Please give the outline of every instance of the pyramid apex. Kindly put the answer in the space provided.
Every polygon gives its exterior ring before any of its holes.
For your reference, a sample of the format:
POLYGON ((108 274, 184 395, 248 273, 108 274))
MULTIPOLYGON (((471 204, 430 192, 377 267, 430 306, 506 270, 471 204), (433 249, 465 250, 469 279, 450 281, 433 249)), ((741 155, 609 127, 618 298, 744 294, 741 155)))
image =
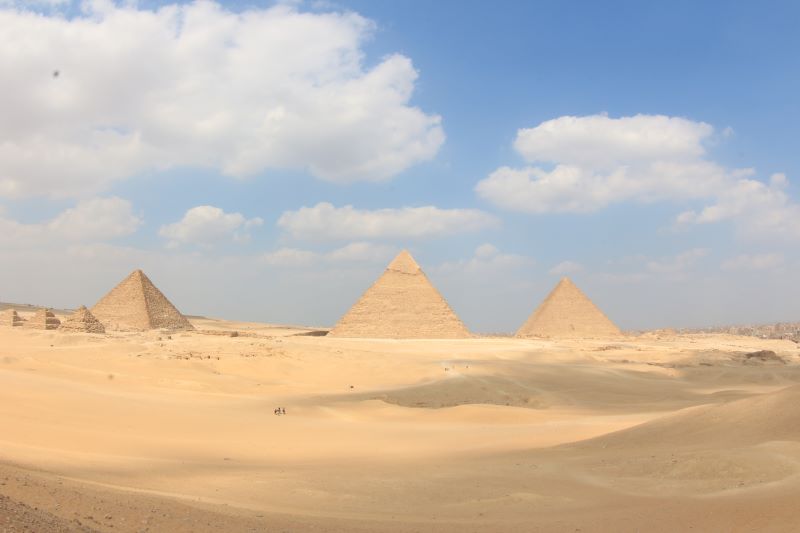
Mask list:
POLYGON ((388 265, 387 270, 391 270, 409 274, 415 274, 421 271, 420 267, 408 250, 404 249, 392 260, 392 262, 388 265))
POLYGON ((142 269, 136 269, 123 281, 131 281, 135 283, 144 285, 148 284, 152 284, 152 282, 142 269))

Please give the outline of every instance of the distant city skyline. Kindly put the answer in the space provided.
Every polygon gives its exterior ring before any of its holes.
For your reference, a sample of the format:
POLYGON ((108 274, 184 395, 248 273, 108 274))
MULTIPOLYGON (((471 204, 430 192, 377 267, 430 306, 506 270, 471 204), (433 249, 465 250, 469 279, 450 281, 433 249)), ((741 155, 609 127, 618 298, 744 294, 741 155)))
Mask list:
POLYGON ((434 2, 208 2, 0 1, 0 201, 0 301, 71 307, 92 304, 134 269, 141 268, 182 312, 240 320, 331 326, 353 304, 401 249, 408 249, 469 329, 478 332, 515 331, 562 277, 567 275, 623 330, 800 321, 800 199, 798 195, 800 119, 800 39, 794 27, 800 7, 794 2, 434 2))

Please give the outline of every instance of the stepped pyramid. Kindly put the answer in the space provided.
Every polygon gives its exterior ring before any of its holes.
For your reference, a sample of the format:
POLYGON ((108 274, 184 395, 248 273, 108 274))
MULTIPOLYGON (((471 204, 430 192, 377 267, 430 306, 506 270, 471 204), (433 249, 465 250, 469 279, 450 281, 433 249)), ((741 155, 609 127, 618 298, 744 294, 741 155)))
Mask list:
POLYGON ((328 335, 344 337, 392 338, 466 338, 470 336, 469 332, 441 295, 433 286, 408 251, 403 250, 389 265, 385 271, 342 318, 328 335))
POLYGON ((61 324, 60 329, 67 331, 95 333, 105 333, 105 328, 89 310, 84 306, 80 306, 76 311, 61 324))
POLYGON ((106 328, 121 330, 147 330, 154 329, 193 330, 194 328, 189 322, 173 305, 141 270, 135 270, 93 306, 91 311, 94 315, 106 328))
POLYGON ((564 277, 553 290, 516 333, 516 337, 603 337, 621 335, 620 331, 569 278, 564 277))
POLYGON ((36 311, 35 314, 24 323, 24 327, 34 329, 41 329, 50 330, 57 329, 61 323, 49 309, 42 308, 36 311))
POLYGON ((0 313, 0 326, 5 326, 12 327, 21 326, 26 322, 18 314, 16 310, 8 309, 0 313))

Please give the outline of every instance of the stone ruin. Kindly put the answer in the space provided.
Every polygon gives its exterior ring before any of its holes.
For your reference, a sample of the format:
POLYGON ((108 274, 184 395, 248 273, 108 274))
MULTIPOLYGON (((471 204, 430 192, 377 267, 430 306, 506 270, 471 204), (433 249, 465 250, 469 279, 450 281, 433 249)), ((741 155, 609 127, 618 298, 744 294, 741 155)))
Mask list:
POLYGON ((36 329, 53 330, 58 329, 61 323, 49 309, 43 308, 36 311, 33 316, 24 323, 24 327, 32 329, 36 329))

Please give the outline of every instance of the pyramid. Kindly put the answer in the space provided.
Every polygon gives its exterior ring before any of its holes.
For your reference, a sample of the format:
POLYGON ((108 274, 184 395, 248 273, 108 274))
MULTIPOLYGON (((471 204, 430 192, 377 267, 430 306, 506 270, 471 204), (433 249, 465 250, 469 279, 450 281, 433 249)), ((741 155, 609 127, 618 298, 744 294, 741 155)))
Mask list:
POLYGON ((191 330, 195 329, 189 322, 174 306, 141 270, 135 270, 100 300, 96 304, 91 310, 92 314, 108 329, 140 331, 154 329, 191 330))
POLYGON ((41 329, 50 330, 57 329, 61 323, 49 309, 42 308, 36 311, 35 314, 24 323, 24 327, 34 329, 41 329))
POLYGON ((105 333, 105 328, 89 310, 84 306, 80 306, 76 311, 61 324, 60 329, 66 331, 80 332, 97 333, 105 333))
POLYGON ((604 337, 621 335, 620 331, 569 278, 564 277, 553 290, 516 333, 516 337, 604 337))
POLYGON ((389 265, 385 271, 342 318, 328 335, 340 337, 395 338, 466 338, 470 336, 469 332, 441 295, 433 286, 408 251, 403 250, 389 265))
POLYGON ((21 318, 15 310, 11 309, 8 309, 0 313, 0 326, 14 327, 18 326, 22 326, 25 322, 25 320, 21 318))

